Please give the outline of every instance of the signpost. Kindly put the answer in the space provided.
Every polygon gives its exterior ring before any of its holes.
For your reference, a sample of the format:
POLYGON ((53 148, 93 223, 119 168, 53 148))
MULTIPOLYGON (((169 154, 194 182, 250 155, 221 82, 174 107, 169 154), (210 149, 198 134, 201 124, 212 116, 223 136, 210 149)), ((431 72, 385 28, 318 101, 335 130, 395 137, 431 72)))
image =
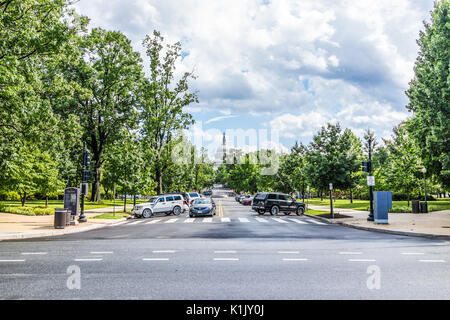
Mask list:
POLYGON ((331 216, 333 220, 334 218, 333 203, 332 195, 333 185, 332 183, 329 184, 330 194, 330 200, 331 216))

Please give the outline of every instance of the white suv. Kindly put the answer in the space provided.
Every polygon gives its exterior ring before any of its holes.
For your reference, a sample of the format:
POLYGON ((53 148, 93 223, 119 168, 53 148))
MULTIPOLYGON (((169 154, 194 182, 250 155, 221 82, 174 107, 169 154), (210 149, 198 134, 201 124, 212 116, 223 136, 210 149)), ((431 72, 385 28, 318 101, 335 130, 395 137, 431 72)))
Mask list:
POLYGON ((162 195, 151 197, 148 202, 136 205, 133 209, 132 213, 138 217, 148 218, 158 213, 164 213, 167 215, 173 214, 175 215, 179 215, 183 212, 190 209, 189 208, 182 195, 174 194, 169 195, 162 195))
POLYGON ((196 192, 191 192, 187 193, 189 206, 191 205, 194 200, 202 197, 202 195, 196 192))

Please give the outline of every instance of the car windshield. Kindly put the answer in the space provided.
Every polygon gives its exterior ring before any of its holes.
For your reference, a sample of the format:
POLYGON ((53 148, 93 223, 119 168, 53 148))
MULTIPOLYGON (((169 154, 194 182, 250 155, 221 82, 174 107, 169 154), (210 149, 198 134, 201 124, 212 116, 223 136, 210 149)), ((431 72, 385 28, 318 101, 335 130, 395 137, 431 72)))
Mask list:
POLYGON ((188 194, 192 197, 198 197, 198 194, 196 193, 190 193, 188 194))
POLYGON ((147 201, 150 203, 154 204, 158 198, 156 197, 152 197, 154 198, 151 198, 147 201))
POLYGON ((197 199, 193 201, 193 204, 211 204, 211 201, 209 199, 201 198, 202 199, 197 199))

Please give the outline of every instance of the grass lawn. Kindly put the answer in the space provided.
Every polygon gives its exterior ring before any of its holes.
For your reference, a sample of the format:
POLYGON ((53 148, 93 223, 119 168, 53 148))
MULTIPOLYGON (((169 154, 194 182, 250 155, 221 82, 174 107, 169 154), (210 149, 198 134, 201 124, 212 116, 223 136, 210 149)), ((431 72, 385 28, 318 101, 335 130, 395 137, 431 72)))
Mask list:
MULTIPOLYGON (((44 214, 53 214, 55 208, 63 208, 63 200, 48 200, 48 208, 45 207, 45 200, 29 200, 25 203, 25 207, 21 207, 21 201, 0 201, 0 212, 14 213, 19 214, 39 215, 44 214)), ((104 200, 101 202, 95 202, 85 201, 84 210, 104 208, 107 207, 119 206, 123 207, 125 201, 121 200, 115 200, 115 204, 113 200, 104 200)), ((127 205, 133 205, 133 199, 127 199, 127 205)), ((148 200, 140 199, 135 202, 140 203, 146 202, 148 200)), ((127 209, 128 212, 132 209, 127 209)))
POLYGON ((116 214, 110 213, 106 213, 93 217, 93 219, 121 219, 129 216, 130 215, 122 212, 118 212, 120 213, 114 213, 116 214))
MULTIPOLYGON (((350 200, 335 200, 332 205, 337 208, 352 209, 357 210, 368 211, 370 205, 368 200, 353 200, 353 204, 350 203, 350 200)), ((450 210, 450 198, 443 199, 434 201, 428 201, 428 208, 429 212, 433 211, 450 210)), ((409 208, 406 201, 393 201, 393 212, 411 212, 411 201, 409 208)), ((325 198, 322 202, 319 197, 314 199, 309 199, 309 204, 329 207, 330 203, 330 199, 325 198)))
POLYGON ((328 214, 329 212, 330 211, 315 210, 309 209, 309 210, 305 212, 305 214, 312 215, 328 214))

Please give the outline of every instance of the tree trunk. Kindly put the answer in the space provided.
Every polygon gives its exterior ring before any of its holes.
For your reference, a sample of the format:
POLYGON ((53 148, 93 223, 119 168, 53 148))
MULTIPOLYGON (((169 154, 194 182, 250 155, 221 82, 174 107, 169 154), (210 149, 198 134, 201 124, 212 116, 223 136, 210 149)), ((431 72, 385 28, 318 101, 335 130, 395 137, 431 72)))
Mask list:
POLYGON ((24 207, 26 202, 27 193, 25 191, 23 195, 24 196, 20 195, 21 197, 21 203, 22 207, 24 207))
POLYGON ((125 193, 124 202, 124 207, 123 212, 126 212, 126 206, 127 200, 127 196, 125 193))
POLYGON ((323 200, 323 193, 324 192, 320 191, 320 196, 322 202, 323 200))
POLYGON ((352 188, 350 188, 350 203, 353 204, 353 195, 352 188))
POLYGON ((410 204, 410 195, 408 192, 407 202, 408 201, 407 207, 408 206, 409 208, 410 204))
POLYGON ((46 196, 46 201, 45 206, 47 209, 48 205, 48 196, 46 196))

